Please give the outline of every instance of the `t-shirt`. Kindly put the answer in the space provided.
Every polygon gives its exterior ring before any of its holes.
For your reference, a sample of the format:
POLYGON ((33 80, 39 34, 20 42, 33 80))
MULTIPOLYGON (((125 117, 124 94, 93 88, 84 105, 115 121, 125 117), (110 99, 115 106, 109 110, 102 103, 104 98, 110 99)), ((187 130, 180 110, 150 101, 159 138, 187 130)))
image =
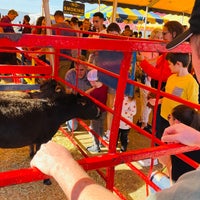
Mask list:
MULTIPOLYGON (((59 30, 53 30, 52 33, 54 35, 70 36, 74 36, 75 37, 77 36, 75 32, 68 30, 65 29, 61 30, 57 29, 59 30)), ((52 25, 52 27, 59 28, 67 28, 73 30, 67 23, 63 22, 64 23, 57 23, 52 25)), ((71 49, 61 49, 60 53, 64 54, 68 56, 72 56, 72 52, 71 49)), ((60 56, 60 60, 68 60, 62 56, 60 56)))
MULTIPOLYGON (((91 88, 90 82, 88 81, 87 76, 87 71, 86 74, 82 79, 78 79, 76 82, 77 77, 76 76, 76 72, 75 68, 73 68, 68 71, 67 72, 65 76, 65 80, 71 84, 75 86, 77 83, 77 87, 82 90, 85 91, 89 89, 90 88, 91 88)), ((71 88, 67 86, 66 86, 66 88, 71 88)))
MULTIPOLYGON (((179 76, 176 74, 172 74, 168 79, 166 84, 165 91, 167 93, 172 94, 176 96, 195 103, 198 103, 198 100, 199 88, 198 84, 191 74, 188 74, 184 76, 179 76)), ((180 103, 165 97, 162 99, 161 110, 161 116, 165 119, 167 120, 168 115, 172 112, 172 109, 178 105, 182 104, 180 103)))
MULTIPOLYGON (((14 33, 14 30, 12 26, 2 26, 3 29, 6 34, 6 32, 9 33, 14 33)), ((9 17, 8 16, 4 16, 0 21, 2 23, 7 23, 11 25, 11 21, 9 17)))
POLYGON ((149 196, 147 199, 148 200, 199 200, 200 198, 200 170, 198 169, 190 172, 186 173, 180 177, 176 183, 171 187, 167 189, 161 191, 149 196))
MULTIPOLYGON (((123 101, 121 114, 122 116, 123 117, 130 121, 131 122, 133 122, 133 117, 136 113, 136 101, 134 100, 130 101, 128 97, 126 96, 125 96, 123 101)), ((130 125, 129 125, 123 121, 121 120, 120 119, 120 124, 119 128, 122 129, 130 129, 130 125)))
MULTIPOLYGON (((107 86, 103 84, 101 87, 97 88, 96 88, 92 91, 91 91, 90 95, 105 105, 106 105, 107 98, 107 94, 108 88, 107 86)), ((106 110, 100 107, 101 111, 103 112, 106 110)))

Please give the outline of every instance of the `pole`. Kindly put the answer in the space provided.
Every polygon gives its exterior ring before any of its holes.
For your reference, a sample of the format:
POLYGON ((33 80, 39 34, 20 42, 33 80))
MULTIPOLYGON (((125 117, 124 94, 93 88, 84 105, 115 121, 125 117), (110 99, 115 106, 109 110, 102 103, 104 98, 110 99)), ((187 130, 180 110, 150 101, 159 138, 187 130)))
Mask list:
MULTIPOLYGON (((42 8, 44 12, 45 16, 46 26, 51 26, 50 12, 49 5, 49 0, 42 0, 43 4, 43 8, 42 8)), ((55 71, 54 66, 54 58, 53 54, 49 54, 49 60, 52 67, 53 76, 55 72, 53 71, 55 71)), ((46 33, 47 35, 51 35, 52 33, 51 29, 48 29, 47 27, 46 33)), ((49 51, 51 52, 55 51, 51 48, 49 48, 49 51)))
POLYGON ((149 9, 147 5, 146 7, 145 19, 144 28, 144 38, 146 38, 146 28, 148 16, 148 9, 149 9))
POLYGON ((118 2, 119 1, 115 0, 113 2, 113 7, 111 19, 111 22, 115 22, 116 20, 117 6, 118 2))

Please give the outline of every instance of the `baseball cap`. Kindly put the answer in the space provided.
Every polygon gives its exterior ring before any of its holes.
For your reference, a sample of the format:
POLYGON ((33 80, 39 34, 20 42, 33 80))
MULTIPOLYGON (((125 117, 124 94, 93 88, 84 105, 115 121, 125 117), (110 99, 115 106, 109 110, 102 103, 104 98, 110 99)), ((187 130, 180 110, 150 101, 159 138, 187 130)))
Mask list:
POLYGON ((186 31, 179 35, 173 40, 166 45, 166 47, 168 50, 172 49, 176 47, 188 39, 194 34, 200 34, 200 0, 195 0, 194 6, 192 12, 191 17, 189 21, 190 27, 186 31))
POLYGON ((97 71, 96 69, 93 69, 89 71, 87 75, 88 82, 89 81, 97 81, 98 80, 97 71))

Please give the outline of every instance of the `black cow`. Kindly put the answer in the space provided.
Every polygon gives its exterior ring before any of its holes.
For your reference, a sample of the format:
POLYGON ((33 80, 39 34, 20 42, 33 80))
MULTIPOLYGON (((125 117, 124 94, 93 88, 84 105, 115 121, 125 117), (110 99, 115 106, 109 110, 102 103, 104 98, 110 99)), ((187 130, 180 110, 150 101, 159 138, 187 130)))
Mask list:
POLYGON ((76 117, 84 119, 93 119, 99 117, 99 109, 92 101, 85 97, 78 95, 78 96, 71 94, 66 94, 64 90, 55 80, 52 80, 47 82, 41 86, 41 91, 36 93, 30 93, 26 94, 18 92, 12 96, 12 93, 6 93, 3 95, 4 92, 1 92, 0 99, 0 148, 15 148, 22 147, 27 145, 38 144, 44 143, 50 140, 57 131, 60 125, 66 121, 76 117))

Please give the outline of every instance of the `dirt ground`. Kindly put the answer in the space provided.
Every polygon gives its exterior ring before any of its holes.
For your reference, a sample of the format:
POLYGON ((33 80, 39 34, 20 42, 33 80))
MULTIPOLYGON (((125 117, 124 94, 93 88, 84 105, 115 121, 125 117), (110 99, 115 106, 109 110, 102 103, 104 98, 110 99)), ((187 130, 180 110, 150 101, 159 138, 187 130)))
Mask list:
MULTIPOLYGON (((62 200, 66 198, 62 191, 56 182, 52 179, 52 185, 48 186, 44 185, 42 181, 11 186, 5 187, 0 188, 0 200, 33 200, 62 200)), ((124 163, 115 167, 115 187, 124 195, 127 200, 142 200, 146 198, 146 185, 144 181, 128 167, 124 163)), ((0 154, 1 158, 0 165, 0 172, 6 171, 14 169, 25 168, 29 167, 30 160, 29 155, 29 147, 22 147, 24 148, 12 149, 0 149, 0 154)), ((150 141, 146 138, 138 133, 134 130, 131 130, 129 137, 129 143, 128 150, 140 149, 150 146, 150 141)), ((58 132, 53 140, 63 145, 70 150, 76 160, 80 159, 82 157, 78 151, 74 146, 62 133, 58 132)), ((87 132, 83 131, 75 131, 74 134, 74 139, 82 143, 82 147, 85 148, 91 145, 92 141, 91 136, 87 132)), ((105 185, 105 183, 98 173, 95 171, 88 171, 89 175, 96 181, 100 184, 105 185)), ((147 175, 150 167, 144 167, 137 163, 139 162, 133 162, 132 164, 138 168, 147 175)), ((161 165, 159 164, 154 166, 154 169, 160 169, 161 165)), ((104 148, 101 153, 106 153, 108 149, 104 148)), ((134 119, 135 122, 138 118, 137 116, 134 119)))
MULTIPOLYGON (((49 186, 43 185, 42 181, 11 186, 0 188, 0 200, 12 200, 14 199, 19 200, 26 200, 30 199, 39 200, 61 200, 66 198, 62 191, 55 181, 52 179, 53 184, 49 186)), ((133 172, 124 164, 116 166, 115 181, 115 185, 118 190, 125 196, 127 200, 140 200, 145 199, 146 195, 146 186, 144 182, 133 172)), ((14 169, 25 168, 29 167, 30 160, 29 155, 29 147, 22 147, 24 148, 12 149, 0 149, 1 160, 0 167, 0 171, 6 171, 14 169)), ((143 147, 149 146, 149 141, 145 138, 137 133, 132 131, 129 138, 129 149, 137 149, 143 147)), ((80 154, 68 139, 67 139, 59 132, 54 139, 58 143, 62 144, 68 148, 76 159, 80 159, 82 157, 80 154)), ((85 132, 77 133, 73 136, 80 139, 82 143, 84 141, 84 146, 90 145, 92 142, 91 138, 89 134, 85 132)), ((105 185, 104 181, 102 179, 97 172, 93 171, 89 171, 90 176, 94 179, 100 184, 105 185)), ((145 173, 148 173, 149 167, 143 167, 136 162, 132 163, 145 173)), ((154 169, 160 168, 160 165, 156 165, 154 169)), ((107 152, 106 147, 103 153, 107 152)))

